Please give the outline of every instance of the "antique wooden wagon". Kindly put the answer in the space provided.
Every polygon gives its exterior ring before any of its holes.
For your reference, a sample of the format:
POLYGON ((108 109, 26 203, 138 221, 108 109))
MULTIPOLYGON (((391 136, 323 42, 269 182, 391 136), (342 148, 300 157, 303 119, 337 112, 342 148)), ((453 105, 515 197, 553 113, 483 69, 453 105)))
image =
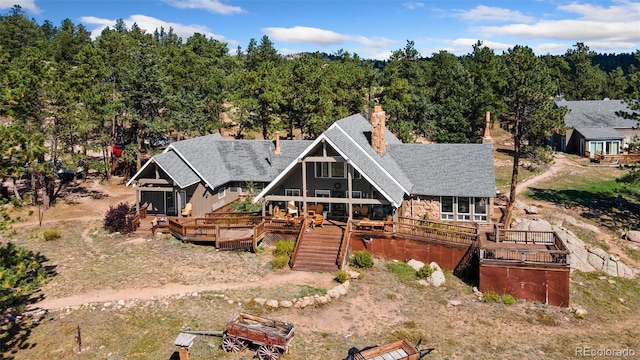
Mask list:
POLYGON ((348 360, 418 360, 431 351, 429 350, 423 353, 407 340, 403 339, 390 343, 365 349, 351 353, 347 359, 348 360))
POLYGON ((281 354, 286 353, 294 335, 295 326, 289 323, 269 319, 237 311, 227 323, 226 330, 223 335, 222 343, 221 345, 224 350, 230 352, 238 352, 250 346, 257 347, 256 352, 258 359, 263 360, 276 360, 280 358, 281 354))

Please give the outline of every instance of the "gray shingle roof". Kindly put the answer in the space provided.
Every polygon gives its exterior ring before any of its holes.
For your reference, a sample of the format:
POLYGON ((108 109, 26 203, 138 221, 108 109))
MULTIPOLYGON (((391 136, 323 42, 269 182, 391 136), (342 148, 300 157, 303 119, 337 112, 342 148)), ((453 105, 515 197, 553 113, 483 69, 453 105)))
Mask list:
POLYGON ((491 144, 401 144, 388 146, 388 151, 410 179, 413 185, 410 192, 415 195, 495 197, 496 193, 495 177, 493 163, 493 148, 491 144))
POLYGON ((576 127, 575 130, 579 132, 587 140, 622 140, 625 136, 613 128, 590 128, 576 127))
POLYGON ((597 100, 575 101, 558 100, 554 104, 559 107, 562 106, 566 107, 570 110, 565 117, 565 124, 570 127, 579 128, 631 128, 638 125, 637 121, 625 118, 619 114, 625 112, 630 113, 631 111, 627 104, 621 100, 597 100))
POLYGON ((152 158, 155 163, 169 176, 175 181, 180 188, 185 188, 200 181, 199 177, 173 150, 168 152, 162 153, 157 155, 152 158))
POLYGON ((281 155, 273 155, 273 142, 269 140, 225 140, 219 134, 215 134, 173 143, 172 146, 201 178, 213 188, 217 187, 231 181, 245 181, 270 182, 313 141, 281 140, 281 155))
MULTIPOLYGON (((390 131, 386 131, 387 153, 381 156, 370 146, 371 124, 361 115, 357 114, 340 120, 323 134, 366 178, 370 180, 396 204, 401 204, 405 194, 427 195, 495 197, 495 179, 493 167, 493 150, 491 144, 402 144, 390 131)), ((287 167, 294 163, 314 141, 298 140, 281 140, 281 155, 273 155, 274 142, 267 140, 226 140, 216 134, 173 143, 165 153, 155 156, 151 161, 155 161, 183 188, 203 179, 212 189, 232 181, 270 182, 277 178, 287 167)))

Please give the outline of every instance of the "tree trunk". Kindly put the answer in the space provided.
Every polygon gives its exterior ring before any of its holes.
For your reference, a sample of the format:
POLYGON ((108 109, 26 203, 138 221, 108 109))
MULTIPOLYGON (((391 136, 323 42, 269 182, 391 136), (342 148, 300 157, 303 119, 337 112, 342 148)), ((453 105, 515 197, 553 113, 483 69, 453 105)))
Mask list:
POLYGON ((508 201, 506 214, 504 220, 504 227, 507 228, 510 226, 511 218, 513 210, 513 204, 515 203, 517 182, 518 181, 519 163, 521 139, 520 138, 520 128, 521 120, 516 116, 515 124, 514 143, 514 147, 513 164, 509 198, 508 201))
POLYGON ((21 197, 19 193, 17 185, 17 181, 15 177, 12 178, 13 188, 14 195, 17 199, 21 200, 21 197))

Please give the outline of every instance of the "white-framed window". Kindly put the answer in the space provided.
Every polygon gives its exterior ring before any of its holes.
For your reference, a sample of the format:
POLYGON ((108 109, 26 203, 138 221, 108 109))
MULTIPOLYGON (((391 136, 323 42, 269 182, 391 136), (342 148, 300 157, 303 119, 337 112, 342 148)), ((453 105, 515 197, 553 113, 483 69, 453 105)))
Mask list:
POLYGON ((440 212, 440 216, 442 220, 453 220, 454 218, 454 197, 450 196, 443 196, 440 201, 441 207, 440 212))
POLYGON ((315 178, 346 178, 346 162, 315 162, 315 178))
POLYGON ((319 197, 326 198, 331 197, 331 193, 330 190, 315 190, 315 197, 319 197))
POLYGON ((226 188, 220 188, 218 191, 218 198, 221 199, 225 197, 226 197, 226 188))
POLYGON ((471 217, 471 198, 467 197, 458 197, 457 200, 458 200, 457 205, 457 219, 460 221, 470 221, 471 217))
POLYGON ((464 197, 442 196, 440 199, 440 220, 474 221, 487 222, 489 211, 489 199, 482 197, 464 197))
POLYGON ((473 214, 474 221, 487 221, 488 215, 488 199, 483 197, 481 198, 476 198, 478 197, 474 198, 474 207, 473 211, 474 215, 473 214))
POLYGON ((285 196, 300 196, 301 192, 300 189, 296 189, 292 188, 293 189, 285 189, 285 196))
MULTIPOLYGON (((362 198, 362 192, 360 191, 353 191, 351 192, 352 196, 350 197, 355 198, 362 198)), ((345 196, 348 197, 348 191, 345 191, 345 196)))

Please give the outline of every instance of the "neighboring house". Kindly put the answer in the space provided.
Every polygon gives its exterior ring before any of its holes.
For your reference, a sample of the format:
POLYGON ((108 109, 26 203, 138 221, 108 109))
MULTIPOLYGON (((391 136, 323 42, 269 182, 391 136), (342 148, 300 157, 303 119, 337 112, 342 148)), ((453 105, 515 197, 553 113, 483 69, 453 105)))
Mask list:
MULTIPOLYGON (((637 120, 629 119, 624 115, 634 113, 623 100, 608 100, 567 101, 563 99, 559 99, 554 102, 556 107, 565 107, 569 110, 564 120, 568 129, 564 135, 555 135, 554 142, 557 150, 593 158, 597 152, 603 155, 619 155, 627 148, 629 143, 633 141, 634 136, 640 136, 637 120)), ((640 114, 635 112, 636 116, 640 114)))
POLYGON ((234 200, 223 193, 252 181, 262 190, 253 201, 263 201, 263 214, 270 213, 274 206, 284 209, 288 201, 294 201, 298 209, 307 209, 312 205, 322 204, 326 217, 350 218, 360 216, 376 219, 425 216, 433 220, 489 222, 491 217, 491 205, 496 193, 493 159, 493 148, 491 144, 403 144, 385 127, 385 113, 377 106, 369 121, 359 114, 339 120, 313 141, 281 140, 277 137, 275 141, 240 140, 224 140, 218 134, 171 144, 164 153, 153 157, 128 183, 134 183, 142 206, 153 204, 155 211, 181 208, 187 202, 194 204, 194 215, 201 215, 234 200), (162 198, 153 192, 160 191, 162 198))

